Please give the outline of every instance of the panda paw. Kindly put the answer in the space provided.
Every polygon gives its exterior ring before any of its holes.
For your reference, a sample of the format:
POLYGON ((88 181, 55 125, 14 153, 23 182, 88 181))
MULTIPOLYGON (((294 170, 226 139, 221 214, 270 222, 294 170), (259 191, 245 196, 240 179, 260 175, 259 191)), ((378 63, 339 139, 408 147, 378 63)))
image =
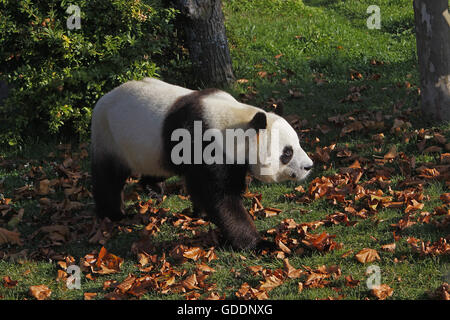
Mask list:
POLYGON ((126 217, 125 216, 121 211, 117 211, 119 212, 109 212, 106 214, 98 214, 98 218, 102 220, 104 219, 108 219, 113 222, 116 222, 121 220, 126 217))
POLYGON ((276 244, 272 241, 261 239, 257 244, 255 248, 256 252, 260 252, 264 250, 271 251, 277 250, 277 248, 276 244))

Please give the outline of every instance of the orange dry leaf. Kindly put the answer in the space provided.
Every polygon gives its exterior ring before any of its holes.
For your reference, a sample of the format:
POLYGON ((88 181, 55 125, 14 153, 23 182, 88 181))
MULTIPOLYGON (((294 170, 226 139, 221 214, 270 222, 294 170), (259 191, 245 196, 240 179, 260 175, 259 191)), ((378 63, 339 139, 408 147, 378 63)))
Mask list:
POLYGON ((140 267, 144 267, 151 262, 151 256, 148 254, 144 252, 141 252, 137 254, 140 267))
POLYGON ((7 243, 13 244, 22 245, 22 243, 20 239, 20 233, 7 230, 8 229, 0 228, 0 245, 7 243))
POLYGON ((90 300, 94 299, 97 295, 97 293, 93 293, 85 292, 84 295, 84 300, 90 300))
POLYGON ((382 246, 381 249, 384 251, 390 252, 394 252, 396 248, 396 243, 390 243, 392 244, 387 244, 382 246))
POLYGON ((450 253, 450 244, 446 238, 440 238, 437 242, 431 243, 430 241, 424 242, 419 239, 414 238, 410 236, 407 240, 408 244, 409 243, 413 250, 423 255, 444 255, 450 253))
POLYGON ((441 164, 449 164, 450 162, 450 153, 442 153, 440 157, 440 160, 441 164))
POLYGON ((11 288, 16 286, 18 283, 18 281, 14 281, 8 276, 4 276, 3 279, 3 286, 7 288, 11 288))
POLYGON ((50 192, 50 180, 46 179, 39 181, 39 185, 36 191, 37 194, 40 195, 48 195, 50 192))
POLYGON ((419 202, 414 199, 410 200, 412 201, 408 201, 407 208, 406 206, 405 213, 406 213, 417 210, 419 210, 423 209, 424 205, 424 204, 419 202))
POLYGON ((356 260, 363 264, 372 262, 376 260, 380 260, 380 258, 376 250, 368 248, 364 248, 355 255, 356 260))
POLYGON ((420 174, 419 173, 419 177, 427 179, 433 179, 438 177, 439 175, 440 177, 440 173, 437 169, 433 168, 425 168, 421 167, 423 168, 418 168, 417 170, 420 174))
POLYGON ((255 266, 248 266, 247 269, 251 272, 253 276, 257 275, 263 270, 263 266, 259 265, 255 266))
POLYGON ((259 289, 262 289, 268 292, 269 291, 279 286, 283 283, 282 279, 281 279, 274 275, 269 275, 271 276, 265 277, 265 281, 262 281, 260 287, 259 285, 259 289))
POLYGON ((275 216, 282 212, 282 210, 270 207, 266 207, 265 209, 264 207, 265 217, 270 217, 275 216))
POLYGON ((52 225, 48 226, 44 226, 39 229, 38 232, 42 232, 45 233, 45 238, 51 241, 51 245, 60 245, 70 240, 71 233, 68 227, 63 225, 52 225))
POLYGON ((221 296, 217 293, 215 292, 211 292, 208 297, 205 298, 205 300, 225 300, 225 295, 221 296))
POLYGON ((385 154, 384 157, 385 160, 391 160, 397 157, 398 154, 396 146, 394 146, 396 145, 392 146, 388 152, 388 153, 385 154))
POLYGON ((29 289, 29 293, 30 295, 38 300, 44 300, 50 297, 51 293, 51 291, 47 286, 43 285, 38 285, 34 286, 31 286, 29 289))
POLYGON ((295 269, 289 262, 288 258, 285 258, 283 262, 284 264, 284 269, 286 273, 287 277, 292 279, 299 278, 303 273, 304 272, 300 269, 295 269))
POLYGON ((123 259, 108 252, 106 248, 102 247, 97 257, 96 258, 93 254, 89 254, 84 257, 84 262, 83 267, 89 267, 93 273, 104 274, 109 274, 113 273, 120 272, 120 267, 123 263, 123 259))
POLYGON ((217 271, 214 268, 210 267, 207 265, 203 263, 201 264, 197 264, 197 270, 204 273, 212 273, 217 271))
POLYGON ((201 257, 202 257, 205 255, 205 251, 199 247, 193 247, 189 249, 185 251, 184 250, 183 257, 196 261, 201 257))
POLYGON ((345 277, 346 281, 346 286, 351 287, 351 288, 355 287, 359 285, 360 281, 358 280, 353 279, 351 275, 345 277))
POLYGON ((387 285, 385 284, 383 284, 379 286, 375 288, 374 288, 370 291, 372 295, 379 299, 380 300, 384 300, 388 297, 392 296, 394 290, 387 285))
POLYGON ((436 289, 433 296, 434 296, 434 298, 442 300, 450 300, 450 286, 449 284, 444 282, 440 287, 436 289))
POLYGON ((329 278, 330 274, 324 273, 319 273, 314 271, 310 271, 310 273, 304 283, 304 286, 310 288, 321 288, 328 284, 330 282, 328 281, 323 279, 329 278))
POLYGON ((201 289, 197 286, 198 284, 197 278, 195 274, 193 274, 188 277, 181 283, 183 287, 189 290, 196 289, 201 289))
POLYGON ((352 251, 354 250, 350 250, 346 251, 343 255, 342 253, 341 258, 345 258, 354 252, 352 251))
POLYGON ((68 275, 65 271, 61 270, 58 270, 57 272, 57 276, 56 281, 66 281, 68 277, 68 275))
POLYGON ((322 252, 327 252, 331 251, 337 247, 338 247, 338 244, 332 239, 336 237, 335 235, 330 235, 325 232, 322 232, 324 233, 318 235, 312 234, 306 234, 305 239, 302 240, 302 243, 310 248, 314 248, 322 252))
POLYGON ((277 244, 280 249, 285 253, 287 254, 291 254, 291 250, 285 245, 284 244, 282 241, 278 241, 277 244))
POLYGON ((267 72, 265 71, 259 71, 258 74, 260 78, 265 78, 267 76, 267 72))
POLYGON ((117 286, 117 287, 121 293, 125 293, 131 289, 136 280, 136 277, 130 274, 129 274, 125 280, 117 286))
POLYGON ((246 282, 241 285, 241 286, 239 290, 235 293, 238 298, 244 299, 246 300, 251 299, 264 300, 268 299, 268 296, 266 291, 264 290, 260 290, 250 287, 250 285, 246 282))
MULTIPOLYGON (((360 131, 365 128, 364 127, 363 124, 359 121, 355 121, 351 123, 342 128, 340 135, 342 137, 349 133, 356 131, 360 131)), ((350 95, 348 96, 346 101, 355 101, 359 100, 360 93, 356 93, 355 95, 350 95)))

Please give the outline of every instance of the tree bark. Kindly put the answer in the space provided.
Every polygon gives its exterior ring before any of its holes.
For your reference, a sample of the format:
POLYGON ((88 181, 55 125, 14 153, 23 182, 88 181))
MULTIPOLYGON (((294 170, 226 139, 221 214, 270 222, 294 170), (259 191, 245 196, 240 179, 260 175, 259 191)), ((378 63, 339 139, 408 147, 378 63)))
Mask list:
POLYGON ((424 114, 436 121, 446 121, 450 120, 450 15, 448 11, 448 0, 414 0, 415 23, 416 33, 416 42, 420 74, 421 90, 421 106, 424 114))
POLYGON ((206 86, 224 86, 234 81, 233 71, 224 22, 224 17, 220 0, 177 0, 181 12, 185 18, 184 29, 186 37, 186 42, 195 72, 195 77, 206 86))

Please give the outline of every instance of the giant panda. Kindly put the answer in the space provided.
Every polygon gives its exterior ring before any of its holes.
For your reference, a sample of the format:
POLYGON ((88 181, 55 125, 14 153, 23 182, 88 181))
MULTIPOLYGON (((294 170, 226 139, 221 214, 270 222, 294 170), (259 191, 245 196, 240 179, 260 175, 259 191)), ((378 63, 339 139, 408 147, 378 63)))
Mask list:
MULTIPOLYGON (((91 157, 93 192, 97 215, 102 218, 107 217, 113 220, 119 220, 124 216, 123 194, 122 190, 128 175, 139 174, 148 182, 157 183, 175 175, 183 177, 189 194, 193 203, 194 212, 205 215, 220 228, 226 242, 236 249, 254 249, 267 244, 258 233, 250 216, 243 205, 242 194, 245 190, 247 173, 266 183, 290 180, 300 181, 308 176, 314 163, 300 146, 298 135, 287 121, 274 113, 266 112, 259 108, 238 102, 229 94, 217 89, 193 90, 170 84, 154 78, 146 78, 139 81, 131 81, 123 84, 100 98, 93 110, 91 130, 91 157), (172 152, 178 143, 172 134, 178 129, 186 130, 190 134, 195 135, 195 123, 202 125, 201 130, 204 134, 209 129, 224 133, 230 130, 255 130, 253 144, 261 145, 259 132, 266 132, 265 150, 259 150, 257 159, 251 163, 246 154, 243 161, 190 162, 174 163, 172 156, 172 152), (269 162, 260 160, 269 154, 274 161, 269 162)), ((242 157, 242 150, 247 152, 251 146, 248 138, 245 147, 238 152, 234 146, 233 155, 242 157)), ((202 141, 200 152, 205 149, 207 142, 202 141)), ((211 155, 216 157, 220 151, 215 150, 211 155)), ((229 149, 225 148, 223 152, 227 153, 229 149)), ((215 136, 219 141, 221 136, 215 136)))

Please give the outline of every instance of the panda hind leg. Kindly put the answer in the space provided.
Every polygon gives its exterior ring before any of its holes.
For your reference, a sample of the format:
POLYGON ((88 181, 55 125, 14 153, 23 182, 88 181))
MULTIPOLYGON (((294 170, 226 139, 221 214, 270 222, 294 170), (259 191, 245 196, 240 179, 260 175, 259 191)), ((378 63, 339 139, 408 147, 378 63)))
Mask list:
POLYGON ((101 218, 107 217, 114 221, 118 221, 124 217, 123 190, 127 178, 130 174, 131 170, 125 166, 113 156, 103 156, 99 159, 94 155, 91 166, 92 174, 93 194, 96 205, 97 216, 101 218))

